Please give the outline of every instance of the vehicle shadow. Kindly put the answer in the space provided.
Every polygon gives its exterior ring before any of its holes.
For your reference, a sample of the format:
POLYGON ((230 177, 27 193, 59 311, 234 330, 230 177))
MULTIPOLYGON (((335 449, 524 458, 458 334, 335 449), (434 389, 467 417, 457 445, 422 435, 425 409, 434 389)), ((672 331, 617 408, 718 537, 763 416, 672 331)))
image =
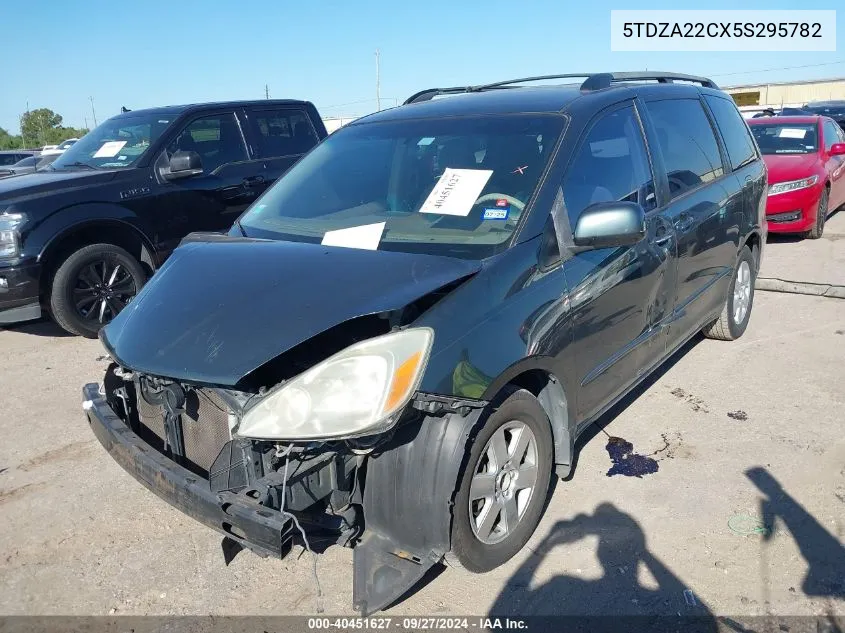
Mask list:
POLYGON ((635 519, 610 503, 601 503, 591 515, 579 514, 571 520, 559 521, 502 588, 487 617, 517 616, 525 619, 535 616, 571 616, 566 620, 554 619, 530 623, 532 631, 545 622, 566 630, 595 630, 605 625, 611 630, 648 630, 665 628, 668 621, 683 625, 683 630, 718 631, 718 625, 708 606, 679 578, 648 549, 644 532, 635 519), (576 575, 560 574, 532 587, 532 582, 545 558, 552 555, 558 560, 566 560, 565 547, 583 547, 582 541, 589 537, 598 537, 597 556, 603 570, 599 579, 585 579, 576 575))
POLYGON ((806 239, 802 234, 782 233, 768 233, 766 242, 767 244, 788 243, 795 243, 804 241, 806 239))
POLYGON ((777 521, 781 521, 792 536, 808 566, 807 572, 801 586, 803 593, 808 596, 819 597, 845 598, 845 548, 837 538, 831 534, 799 503, 783 489, 781 485, 764 467, 754 467, 745 471, 746 476, 765 496, 760 502, 760 515, 763 521, 763 543, 769 542, 776 533, 775 529, 777 521))
POLYGON ((0 331, 5 330, 37 336, 56 338, 70 337, 74 336, 60 328, 56 323, 46 317, 39 320, 25 322, 18 324, 0 326, 0 331))
POLYGON ((665 361, 637 386, 581 433, 576 441, 570 473, 562 481, 570 481, 574 476, 580 455, 584 447, 594 438, 603 431, 635 401, 649 389, 673 367, 690 351, 699 343, 704 340, 704 336, 699 333, 682 346, 670 357, 665 361))

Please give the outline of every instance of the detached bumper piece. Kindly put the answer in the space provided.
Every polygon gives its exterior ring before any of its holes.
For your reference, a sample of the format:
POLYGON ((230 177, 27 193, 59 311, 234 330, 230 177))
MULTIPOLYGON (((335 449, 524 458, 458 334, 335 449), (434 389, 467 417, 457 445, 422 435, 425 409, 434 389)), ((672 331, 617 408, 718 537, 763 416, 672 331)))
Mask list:
POLYGON ((281 558, 289 551, 295 528, 292 520, 276 510, 264 506, 247 496, 227 491, 212 494, 208 482, 152 448, 130 429, 122 419, 118 417, 98 390, 98 384, 88 384, 83 389, 84 408, 93 432, 112 457, 128 472, 151 491, 172 505, 205 525, 218 531, 241 545, 261 555, 281 558))

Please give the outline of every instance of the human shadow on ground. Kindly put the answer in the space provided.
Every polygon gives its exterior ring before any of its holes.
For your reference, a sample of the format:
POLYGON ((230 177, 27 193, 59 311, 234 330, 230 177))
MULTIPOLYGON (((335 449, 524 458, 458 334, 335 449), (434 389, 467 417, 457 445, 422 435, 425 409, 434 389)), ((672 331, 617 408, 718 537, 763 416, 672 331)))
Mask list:
POLYGON ((618 630, 644 630, 663 629, 671 621, 683 626, 684 630, 717 631, 718 625, 710 610, 695 593, 648 549, 645 534, 635 519, 609 503, 601 503, 591 515, 579 514, 574 519, 557 522, 545 538, 505 584, 490 610, 489 617, 571 616, 564 620, 558 618, 532 622, 531 629, 542 628, 543 623, 565 630, 593 630, 606 628, 618 630), (560 560, 565 560, 565 549, 561 546, 576 545, 589 536, 597 536, 599 540, 596 553, 602 568, 602 576, 597 579, 584 579, 577 575, 561 574, 532 587, 532 581, 545 557, 553 555, 560 560), (652 577, 640 584, 640 567, 652 577))
POLYGON ((776 533, 776 523, 780 520, 791 534, 808 566, 807 572, 801 586, 803 593, 808 596, 819 597, 845 598, 845 548, 839 540, 825 529, 806 509, 784 490, 780 483, 763 467, 753 467, 744 473, 765 496, 760 503, 760 512, 763 522, 763 535, 764 543, 770 541, 776 533))

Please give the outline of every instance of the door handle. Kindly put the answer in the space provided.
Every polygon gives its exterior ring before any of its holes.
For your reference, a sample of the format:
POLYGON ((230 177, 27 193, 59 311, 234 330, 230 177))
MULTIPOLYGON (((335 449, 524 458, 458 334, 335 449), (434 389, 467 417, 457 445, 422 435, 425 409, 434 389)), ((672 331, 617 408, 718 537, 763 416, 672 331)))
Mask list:
POLYGON ((654 240, 654 244, 658 246, 663 246, 670 242, 672 238, 672 234, 667 232, 664 236, 659 237, 654 240))

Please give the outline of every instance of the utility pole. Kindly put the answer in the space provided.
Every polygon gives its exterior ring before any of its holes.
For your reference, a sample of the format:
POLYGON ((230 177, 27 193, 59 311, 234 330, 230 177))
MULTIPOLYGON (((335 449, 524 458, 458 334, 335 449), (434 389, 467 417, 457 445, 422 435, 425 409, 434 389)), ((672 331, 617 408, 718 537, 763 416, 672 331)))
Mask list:
MULTIPOLYGON (((19 121, 20 121, 21 136, 22 140, 23 148, 27 148, 23 122, 23 116, 21 116, 19 121)), ((26 106, 26 110, 27 116, 29 113, 29 103, 27 99, 26 106)), ((27 119, 28 121, 28 116, 27 119)))
POLYGON ((379 112, 381 108, 380 101, 380 53, 378 48, 375 52, 376 62, 376 91, 377 109, 379 112))
POLYGON ((88 130, 88 122, 87 117, 84 117, 84 121, 85 129, 88 130))
POLYGON ((265 84, 265 97, 268 101, 269 99, 269 89, 268 84, 265 84))
POLYGON ((94 104, 93 96, 89 96, 89 99, 91 103, 92 113, 94 125, 95 129, 97 126, 97 122, 94 104))

